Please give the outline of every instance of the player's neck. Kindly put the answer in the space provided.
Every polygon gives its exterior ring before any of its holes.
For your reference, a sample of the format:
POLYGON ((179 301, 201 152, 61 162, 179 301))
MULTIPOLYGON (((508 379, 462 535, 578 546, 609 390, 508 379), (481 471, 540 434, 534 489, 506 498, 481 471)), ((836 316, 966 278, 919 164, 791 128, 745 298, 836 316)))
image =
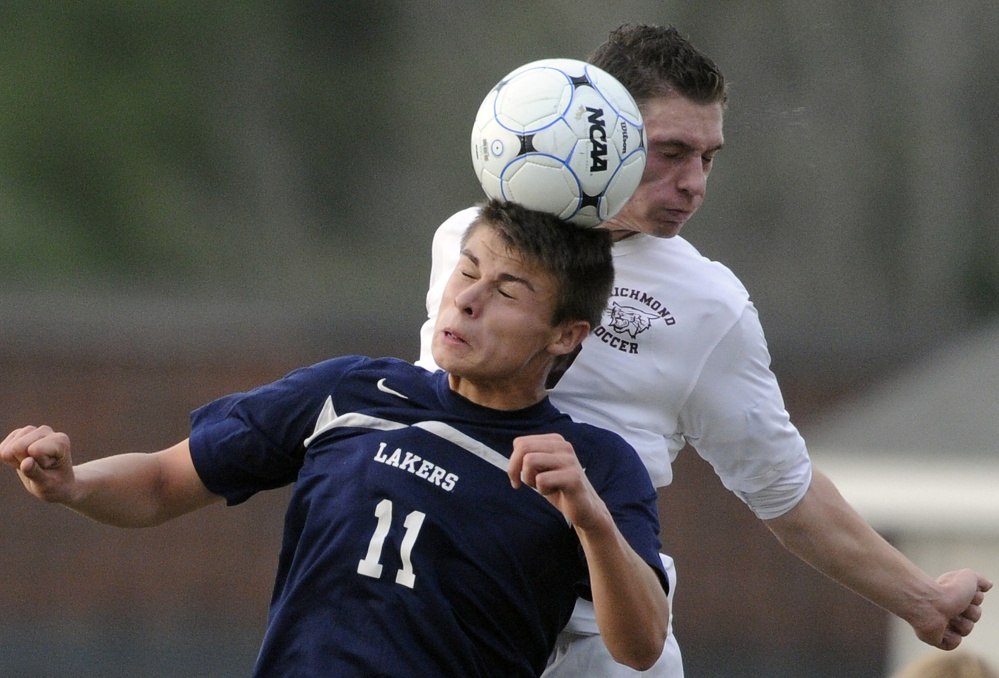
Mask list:
POLYGON ((507 411, 523 409, 538 403, 546 397, 547 393, 544 388, 543 381, 535 381, 529 384, 519 379, 515 384, 509 381, 475 380, 449 374, 449 385, 453 391, 470 401, 479 405, 493 409, 507 411))
POLYGON ((640 231, 620 230, 611 230, 612 241, 616 242, 630 238, 639 235, 640 231))

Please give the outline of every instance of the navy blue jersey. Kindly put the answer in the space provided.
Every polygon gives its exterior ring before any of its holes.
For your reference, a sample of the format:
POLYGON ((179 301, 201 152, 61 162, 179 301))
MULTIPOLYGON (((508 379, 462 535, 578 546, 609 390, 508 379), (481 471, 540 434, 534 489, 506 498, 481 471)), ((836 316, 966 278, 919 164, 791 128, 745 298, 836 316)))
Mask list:
POLYGON ((590 481, 603 498, 625 538, 648 563, 661 573, 655 493, 647 472, 634 451, 615 434, 571 421, 546 400, 519 411, 499 411, 477 405, 451 391, 445 373, 431 373, 399 360, 346 357, 298 370, 270 385, 217 400, 192 413, 191 453, 198 473, 208 489, 235 505, 257 492, 294 482, 266 633, 255 670, 257 676, 396 676, 537 676, 541 672, 578 595, 588 596, 585 562, 578 539, 562 514, 531 487, 512 488, 505 471, 515 437, 555 431, 572 443, 590 481))

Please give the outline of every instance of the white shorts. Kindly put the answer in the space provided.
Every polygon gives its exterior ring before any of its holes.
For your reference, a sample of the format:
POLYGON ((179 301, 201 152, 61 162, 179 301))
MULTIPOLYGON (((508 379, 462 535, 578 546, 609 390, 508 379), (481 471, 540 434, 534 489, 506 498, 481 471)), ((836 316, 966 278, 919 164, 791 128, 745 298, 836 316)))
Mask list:
POLYGON ((677 582, 674 564, 670 557, 661 555, 670 584, 669 596, 670 615, 667 638, 662 655, 652 668, 644 672, 636 671, 615 661, 611 656, 600 635, 566 630, 558 637, 555 650, 542 678, 635 678, 640 676, 654 678, 683 678, 683 668, 680 650, 673 631, 673 597, 677 582))

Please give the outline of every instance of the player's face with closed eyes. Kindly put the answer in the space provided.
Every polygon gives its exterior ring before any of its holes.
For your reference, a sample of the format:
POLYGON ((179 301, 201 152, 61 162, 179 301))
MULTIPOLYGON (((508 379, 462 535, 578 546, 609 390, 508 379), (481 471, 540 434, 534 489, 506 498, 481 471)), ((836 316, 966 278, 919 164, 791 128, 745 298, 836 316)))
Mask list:
POLYGON ((643 104, 642 111, 647 133, 647 159, 641 182, 629 201, 618 213, 604 224, 619 239, 639 232, 662 238, 674 237, 700 206, 706 194, 707 182, 716 155, 723 145, 723 108, 721 104, 699 104, 677 95, 651 99, 643 104))
POLYGON ((459 263, 446 286, 436 323, 432 346, 435 362, 452 375, 452 387, 461 382, 458 392, 481 404, 507 409, 524 406, 515 402, 527 393, 532 402, 542 396, 544 376, 553 357, 549 350, 552 342, 561 332, 551 324, 556 301, 556 281, 550 273, 523 261, 518 253, 510 251, 493 228, 483 225, 475 228, 463 249, 459 263), (513 396, 507 407, 475 397, 488 390, 499 393, 505 391, 513 396))

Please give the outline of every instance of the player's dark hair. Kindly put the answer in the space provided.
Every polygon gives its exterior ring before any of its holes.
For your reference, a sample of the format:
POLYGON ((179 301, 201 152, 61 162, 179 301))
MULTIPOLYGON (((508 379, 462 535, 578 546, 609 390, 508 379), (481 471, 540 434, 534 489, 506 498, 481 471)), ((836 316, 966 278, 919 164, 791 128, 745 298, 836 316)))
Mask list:
POLYGON ((649 99, 672 95, 679 95, 697 104, 727 104, 727 87, 724 76, 715 63, 695 47, 672 26, 633 25, 625 24, 611 32, 608 39, 593 52, 589 59, 590 63, 608 72, 621 82, 641 107, 649 99))
POLYGON ((473 232, 484 225, 493 228, 507 247, 521 256, 525 262, 539 266, 553 275, 557 285, 557 299, 551 323, 557 325, 565 321, 586 320, 592 328, 597 327, 608 302, 613 285, 614 273, 611 253, 612 241, 610 232, 606 229, 582 227, 562 220, 555 215, 528 209, 517 203, 492 200, 479 207, 479 213, 462 238, 463 247, 473 232))

